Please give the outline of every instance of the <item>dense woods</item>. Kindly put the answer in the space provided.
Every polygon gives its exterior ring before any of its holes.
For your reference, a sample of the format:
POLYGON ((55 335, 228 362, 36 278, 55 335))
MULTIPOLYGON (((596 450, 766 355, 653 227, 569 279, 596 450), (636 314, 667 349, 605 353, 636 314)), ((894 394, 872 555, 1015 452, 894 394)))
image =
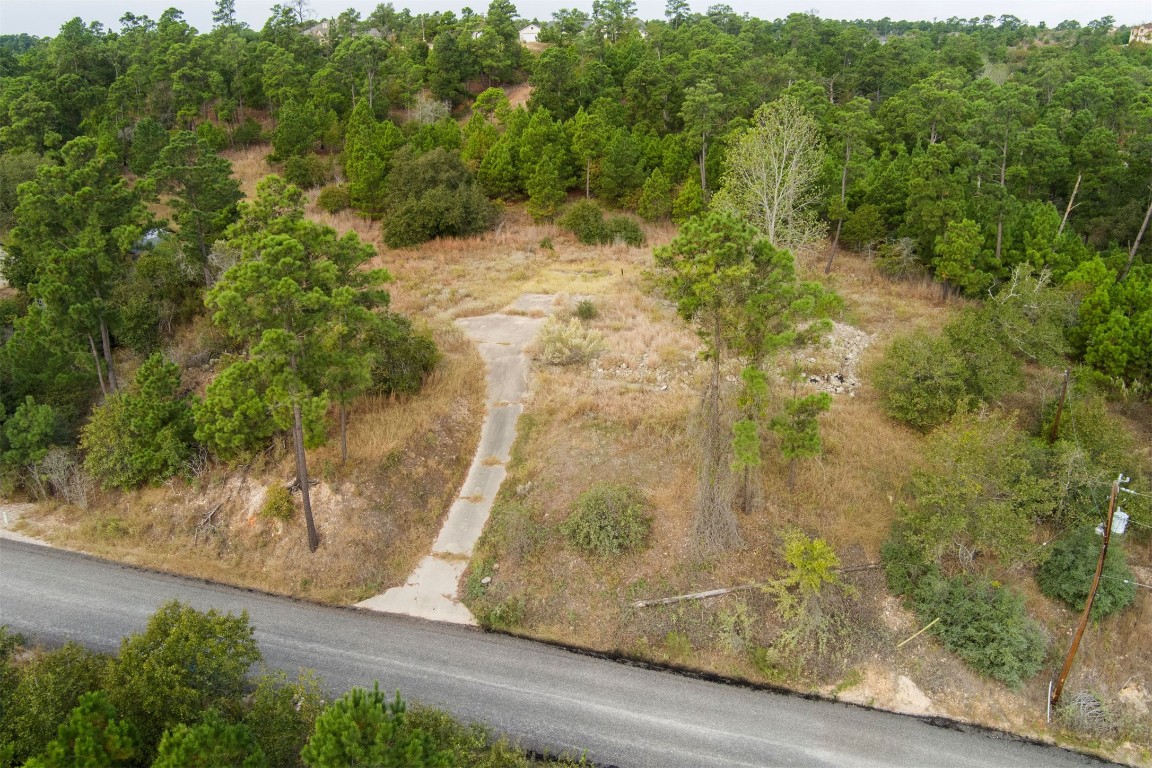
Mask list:
MULTIPOLYGON (((276 443, 293 455, 312 551, 318 542, 309 504, 308 451, 345 435, 351 406, 366 393, 416 393, 439 359, 433 341, 390 307, 374 245, 309 219, 305 200, 330 213, 349 211, 379 223, 381 244, 404 254, 435 238, 466 238, 500 227, 511 207, 570 231, 583 245, 645 244, 645 222, 669 222, 680 234, 654 251, 650 285, 699 334, 710 372, 703 393, 694 543, 709 557, 738 549, 760 497, 761 448, 773 442, 786 462, 791 493, 798 463, 821 454, 820 420, 833 399, 825 392, 769 397, 777 357, 820 339, 843 304, 831 290, 798 277, 794 251, 819 248, 822 272, 836 274, 844 249, 865 254, 890 281, 923 280, 958 309, 941 327, 898 334, 870 372, 883 415, 925 445, 924 461, 893 504, 896 520, 881 554, 888 586, 971 667, 1013 687, 1037 674, 1050 644, 1011 580, 1033 564, 1042 594, 1078 607, 1094 563, 1100 491, 1122 470, 1135 478, 1126 506, 1140 537, 1152 522, 1147 469, 1109 405, 1152 397, 1152 46, 1135 43, 1108 18, 1047 28, 1007 16, 927 22, 826 20, 805 13, 764 21, 716 4, 701 14, 670 0, 664 19, 641 21, 629 0, 596 0, 590 11, 559 9, 527 46, 518 37, 526 21, 509 0, 493 0, 484 14, 398 11, 390 4, 321 21, 305 17, 306 2, 275 5, 261 30, 238 23, 232 0, 217 0, 212 30, 197 31, 173 8, 156 20, 126 12, 117 31, 74 18, 52 38, 0 35, 0 343, 0 489, 82 505, 86 478, 126 491, 187 474, 196 462, 242 463, 276 443), (1035 377, 1073 369, 1067 403, 1025 401, 1031 432, 998 405, 1035 377), (247 200, 222 151, 268 144, 268 175, 247 200), (198 347, 179 364, 166 354, 180 331, 197 328, 198 347), (190 382, 189 370, 209 363, 213 374, 190 382)), ((830 545, 794 531, 783 538, 791 571, 772 587, 794 629, 782 635, 781 654, 823 654, 851 623, 830 545)), ((617 486, 566 529, 581 548, 606 556, 642 549, 652 523, 632 489, 617 486)), ((72 691, 75 727, 112 729, 119 681, 101 695, 72 691)), ((1117 545, 1094 617, 1121 611, 1134 600, 1131 574, 1117 545)), ((143 740, 165 760, 203 736, 172 718, 143 740)), ((379 695, 361 692, 341 705, 391 724, 399 711, 379 695)), ((231 732, 218 741, 255 739, 270 754, 258 731, 231 732)), ((36 735, 19 758, 53 747, 36 735)), ((208 719, 196 728, 240 728, 208 719)), ((556 357, 586 363, 591 353, 556 357)))

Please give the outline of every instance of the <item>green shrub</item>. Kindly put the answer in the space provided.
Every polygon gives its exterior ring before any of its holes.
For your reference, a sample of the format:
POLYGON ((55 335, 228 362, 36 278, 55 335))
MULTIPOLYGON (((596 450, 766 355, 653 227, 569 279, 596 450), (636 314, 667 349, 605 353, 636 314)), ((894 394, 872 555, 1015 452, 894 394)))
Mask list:
MULTIPOLYGON (((1049 597, 1063 601, 1072 608, 1081 610, 1088 596, 1098 563, 1102 539, 1091 526, 1087 526, 1053 544, 1048 557, 1037 570, 1036 578, 1042 592, 1049 597)), ((1135 586, 1132 582, 1134 577, 1126 562, 1125 553, 1113 536, 1091 612, 1091 619, 1099 620, 1128 606, 1135 598, 1135 586)))
POLYGON ((238 126, 234 130, 232 136, 233 143, 238 147, 246 147, 260 142, 263 138, 263 130, 260 124, 252 118, 248 117, 238 126))
POLYGON ((568 365, 585 363, 597 356, 604 347, 603 335, 598 332, 584 327, 578 319, 572 317, 567 324, 553 318, 549 318, 539 330, 538 338, 541 351, 540 358, 551 365, 568 365))
POLYGON ((874 373, 874 383, 879 393, 882 407, 893 418, 925 431, 947 420, 956 410, 958 402, 966 395, 965 383, 966 371, 964 363, 948 339, 919 331, 893 341, 874 373))
POLYGON ((947 577, 933 571, 920 580, 913 592, 913 604, 920 619, 925 624, 939 618, 932 630, 946 646, 976 670, 1015 688, 1040 671, 1046 653, 1047 639, 1041 626, 1026 613, 1022 595, 981 577, 966 575, 947 577))
POLYGON ((594 319, 598 316, 598 310, 595 304, 590 299, 583 299, 578 302, 575 309, 575 316, 583 321, 590 321, 594 319))
POLYGON ((291 520, 296 510, 295 504, 290 491, 284 485, 272 485, 267 490, 261 510, 261 515, 266 517, 283 521, 291 520))
POLYGON ((316 204, 320 209, 331 214, 335 214, 347 209, 351 206, 350 193, 348 186, 343 184, 326 186, 322 189, 317 197, 316 204))
POLYGON ((651 526, 651 519, 645 512, 643 497, 635 490, 627 486, 602 483, 592 486, 577 499, 573 513, 561 524, 561 531, 573 546, 587 553, 602 556, 618 555, 622 553, 640 550, 646 546, 651 526))
POLYGON ((601 241, 606 244, 622 243, 634 247, 641 247, 645 244, 646 239, 640 226, 635 220, 626 216, 616 216, 607 220, 605 224, 605 238, 601 241))
POLYGON ((544 250, 555 251, 553 242, 550 237, 543 237, 539 243, 539 247, 544 250))
POLYGON ((420 391, 425 379, 439 361, 440 354, 432 338, 414 329, 407 317, 394 313, 386 313, 369 332, 367 341, 373 352, 371 391, 380 394, 414 394, 420 391))
POLYGON ((83 694, 100 689, 108 663, 107 658, 90 652, 82 647, 70 643, 25 665, 19 674, 19 681, 14 690, 6 719, 12 719, 14 755, 18 761, 40 753, 57 734, 58 727, 65 722, 83 694))
POLYGON ((581 200, 571 206, 568 210, 559 220, 559 224, 574 233, 579 241, 586 245, 595 245, 604 242, 607 237, 607 230, 602 210, 596 202, 588 200, 581 200))
POLYGON ((213 152, 219 152, 226 148, 228 141, 228 136, 225 130, 215 123, 209 122, 204 122, 197 126, 195 133, 198 140, 203 143, 213 152))
POLYGON ((321 186, 328 182, 332 176, 332 166, 329 160, 313 153, 300 156, 291 156, 285 161, 284 170, 284 179, 302 189, 309 189, 321 186))
POLYGON ((318 678, 311 671, 303 671, 295 681, 291 681, 284 672, 274 671, 257 676, 255 689, 249 697, 250 705, 243 720, 272 766, 291 768, 302 765, 299 756, 313 729, 316 718, 324 706, 318 678))
POLYGON ((111 396, 103 405, 96 408, 81 434, 81 445, 86 453, 84 464, 86 470, 101 480, 103 486, 129 489, 170 478, 180 471, 191 452, 193 422, 189 396, 181 393, 181 379, 179 367, 154 353, 138 370, 131 390, 111 396))
POLYGON ((917 582, 936 567, 925 561, 922 547, 910 540, 907 526, 899 522, 893 526, 892 532, 881 548, 881 561, 883 565, 889 590, 897 595, 907 595, 911 594, 917 582))

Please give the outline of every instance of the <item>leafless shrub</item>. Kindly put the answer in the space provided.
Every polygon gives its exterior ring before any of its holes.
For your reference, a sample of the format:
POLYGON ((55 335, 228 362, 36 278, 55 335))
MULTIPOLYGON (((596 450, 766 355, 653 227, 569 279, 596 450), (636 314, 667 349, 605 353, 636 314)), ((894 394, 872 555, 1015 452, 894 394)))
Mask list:
POLYGON ((39 473, 47 479, 53 493, 63 498, 67 503, 87 510, 89 480, 75 454, 69 450, 57 447, 51 449, 39 464, 39 473))

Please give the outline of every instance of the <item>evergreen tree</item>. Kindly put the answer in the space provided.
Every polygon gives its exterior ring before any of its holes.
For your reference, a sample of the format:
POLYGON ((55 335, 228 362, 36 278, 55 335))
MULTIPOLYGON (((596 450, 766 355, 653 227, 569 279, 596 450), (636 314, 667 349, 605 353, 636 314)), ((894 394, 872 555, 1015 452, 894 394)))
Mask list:
POLYGON ((533 172, 527 181, 527 190, 530 197, 526 208, 536 221, 553 218, 566 198, 565 188, 557 169, 557 163, 553 155, 549 153, 544 155, 536 164, 533 172))
MULTIPOLYGON (((117 284, 128 271, 130 250, 139 239, 149 216, 137 196, 108 159, 98 154, 94 139, 80 137, 61 149, 62 164, 41 166, 34 181, 21 185, 16 216, 17 225, 10 234, 14 258, 21 263, 21 273, 32 276, 27 291, 46 306, 54 320, 88 339, 95 357, 96 337, 100 339, 108 383, 100 376, 101 387, 113 392, 117 389, 110 330, 114 309, 108 302, 117 284)), ((98 375, 100 362, 96 357, 98 375)))
POLYGON ((789 462, 788 486, 790 490, 794 489, 795 481, 795 466, 798 459, 811 458, 819 455, 822 449, 822 444, 817 417, 831 406, 831 397, 828 393, 822 392, 807 396, 791 398, 786 401, 784 414, 773 419, 772 427, 778 436, 781 453, 789 462))
POLYGON ((107 695, 100 690, 83 695, 66 723, 60 726, 58 737, 49 744, 45 752, 25 763, 26 768, 113 768, 133 765, 138 754, 136 733, 132 723, 118 718, 116 710, 108 701, 107 695))
POLYGON ((153 354, 138 369, 131 389, 110 398, 95 410, 90 421, 82 430, 81 445, 86 452, 85 467, 107 487, 134 488, 144 484, 165 480, 181 471, 191 450, 193 418, 189 397, 181 394, 180 368, 175 363, 167 362, 158 354, 153 354))
POLYGON ((666 219, 671 215, 673 206, 671 184, 660 168, 655 168, 644 183, 638 203, 637 212, 644 218, 651 221, 666 219))
POLYGON ((249 729, 242 723, 230 724, 214 710, 209 710, 200 721, 192 725, 180 723, 165 733, 160 742, 156 759, 152 764, 152 768, 264 768, 268 765, 263 752, 254 739, 249 729))
POLYGON ((681 186, 673 202, 672 211, 672 219, 678 224, 682 224, 694 217, 703 213, 705 209, 705 204, 703 192, 694 174, 689 173, 689 176, 681 186))
POLYGON ((378 682, 372 691, 355 687, 324 710, 316 720, 315 729, 301 756, 307 768, 342 768, 355 765, 370 765, 379 768, 448 768, 452 753, 439 749, 429 735, 407 723, 405 703, 398 696, 390 703, 380 691, 378 682))
POLYGON ((161 153, 151 174, 161 190, 170 192, 175 221, 179 228, 178 236, 190 252, 197 255, 203 270, 205 286, 210 285, 212 279, 208 259, 211 247, 237 217, 237 204, 242 197, 239 182, 232 175, 231 163, 218 155, 192 132, 182 131, 175 134, 161 153))

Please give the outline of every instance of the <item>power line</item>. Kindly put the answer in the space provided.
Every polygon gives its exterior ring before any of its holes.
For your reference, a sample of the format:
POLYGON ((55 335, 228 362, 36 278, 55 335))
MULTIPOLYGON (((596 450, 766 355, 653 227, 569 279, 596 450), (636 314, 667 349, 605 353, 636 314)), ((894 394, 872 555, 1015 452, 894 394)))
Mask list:
POLYGON ((1142 583, 1132 580, 1106 575, 1102 577, 1117 581, 1148 589, 1152 589, 1152 585, 1142 583))

